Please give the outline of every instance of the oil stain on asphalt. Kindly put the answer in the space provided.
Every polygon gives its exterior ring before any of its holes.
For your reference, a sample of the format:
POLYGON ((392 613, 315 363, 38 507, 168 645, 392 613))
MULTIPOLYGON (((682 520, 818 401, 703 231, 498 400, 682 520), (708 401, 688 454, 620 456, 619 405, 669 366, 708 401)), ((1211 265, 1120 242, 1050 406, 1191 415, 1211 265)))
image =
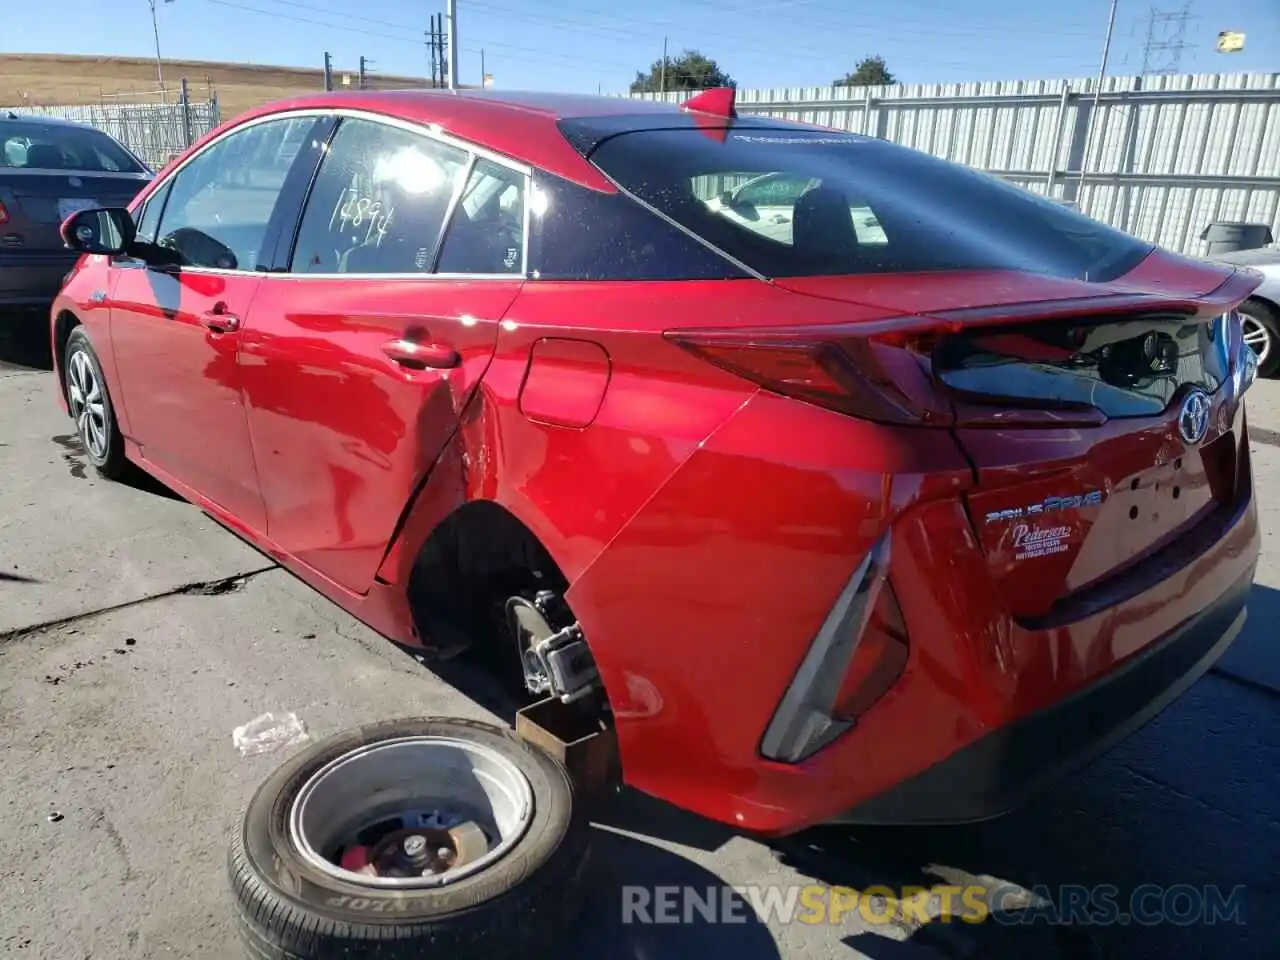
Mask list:
POLYGON ((78 434, 55 435, 50 439, 64 449, 62 457, 64 461, 68 466, 72 476, 78 479, 87 479, 87 465, 84 459, 84 449, 78 434))

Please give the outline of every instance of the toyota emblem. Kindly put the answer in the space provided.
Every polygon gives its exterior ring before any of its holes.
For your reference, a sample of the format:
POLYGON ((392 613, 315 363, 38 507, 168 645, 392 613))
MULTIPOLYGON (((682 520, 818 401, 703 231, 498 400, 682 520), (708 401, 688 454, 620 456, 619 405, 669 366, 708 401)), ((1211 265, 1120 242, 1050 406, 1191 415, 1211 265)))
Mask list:
POLYGON ((1208 430, 1210 415, 1210 399, 1202 390, 1194 389, 1183 400, 1178 418, 1178 426, 1181 437, 1189 445, 1195 445, 1203 440, 1208 430))

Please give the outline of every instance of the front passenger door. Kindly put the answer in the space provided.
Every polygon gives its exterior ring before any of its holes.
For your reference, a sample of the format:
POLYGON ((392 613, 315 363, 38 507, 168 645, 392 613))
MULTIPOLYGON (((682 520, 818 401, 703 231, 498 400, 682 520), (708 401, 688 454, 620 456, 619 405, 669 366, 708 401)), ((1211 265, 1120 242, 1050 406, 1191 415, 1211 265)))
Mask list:
POLYGON ((216 140, 177 171, 148 202, 143 221, 156 224, 141 233, 143 241, 154 238, 156 256, 118 261, 111 310, 112 341, 131 433, 144 458, 166 476, 214 502, 254 532, 265 533, 265 518, 242 399, 239 360, 241 335, 284 220, 297 212, 282 201, 292 169, 304 178, 318 158, 320 132, 328 121, 312 116, 292 116, 254 123, 216 140))

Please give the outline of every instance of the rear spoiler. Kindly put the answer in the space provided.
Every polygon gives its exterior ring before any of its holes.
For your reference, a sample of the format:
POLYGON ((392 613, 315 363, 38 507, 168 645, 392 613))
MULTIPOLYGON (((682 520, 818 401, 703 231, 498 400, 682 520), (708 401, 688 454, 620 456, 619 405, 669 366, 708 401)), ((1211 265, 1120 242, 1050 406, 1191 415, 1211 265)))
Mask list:
MULTIPOLYGON (((972 307, 961 310, 945 310, 929 315, 934 321, 961 326, 977 324, 1023 323, 1029 320, 1052 320, 1058 317, 1072 317, 1123 314, 1150 314, 1157 311, 1163 314, 1184 314, 1190 316, 1216 316, 1238 305, 1262 284, 1262 273, 1248 268, 1238 268, 1212 291, 1194 296, 1168 296, 1158 293, 1108 293, 1098 297, 1075 297, 1038 303, 1004 303, 997 307, 972 307)), ((900 332, 902 325, 893 322, 892 332, 900 332)))

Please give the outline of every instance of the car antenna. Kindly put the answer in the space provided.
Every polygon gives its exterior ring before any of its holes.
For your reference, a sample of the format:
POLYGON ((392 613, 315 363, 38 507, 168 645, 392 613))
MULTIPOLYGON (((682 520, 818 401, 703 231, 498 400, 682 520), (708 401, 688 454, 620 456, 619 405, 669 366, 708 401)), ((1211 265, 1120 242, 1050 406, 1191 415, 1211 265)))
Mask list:
POLYGON ((736 89, 732 87, 720 87, 702 91, 681 104, 681 109, 688 112, 693 112, 733 119, 737 117, 735 104, 736 98, 736 89))

